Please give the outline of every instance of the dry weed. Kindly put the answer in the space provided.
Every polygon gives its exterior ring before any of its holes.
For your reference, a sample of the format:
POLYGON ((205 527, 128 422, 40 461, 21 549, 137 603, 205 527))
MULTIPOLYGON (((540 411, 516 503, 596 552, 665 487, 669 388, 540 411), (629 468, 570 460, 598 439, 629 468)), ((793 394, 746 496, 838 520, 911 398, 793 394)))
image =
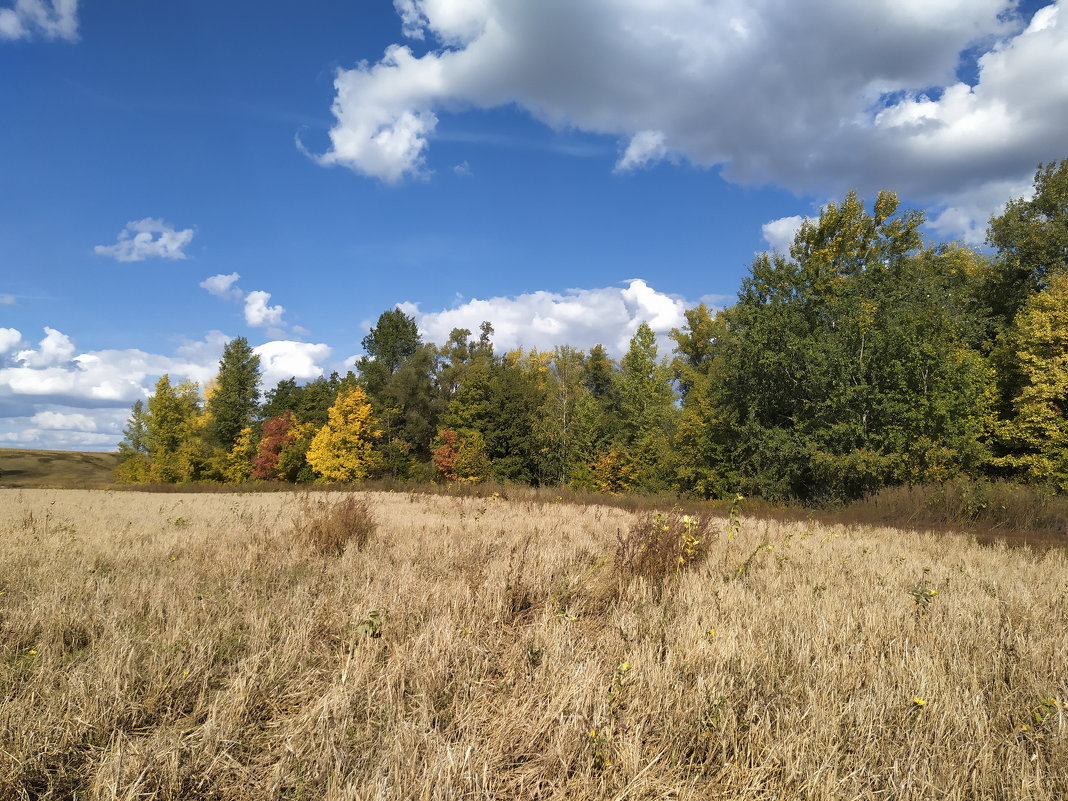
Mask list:
POLYGON ((366 500, 350 494, 339 498, 330 496, 315 496, 307 493, 300 501, 300 510, 291 530, 297 540, 319 554, 329 556, 339 556, 350 546, 358 550, 365 548, 376 528, 376 523, 366 500))
POLYGON ((684 514, 678 508, 667 512, 654 512, 641 515, 627 531, 618 534, 614 562, 617 576, 622 582, 639 577, 654 588, 654 594, 659 598, 669 580, 685 570, 692 569, 699 565, 708 554, 711 527, 709 518, 698 515, 684 514))

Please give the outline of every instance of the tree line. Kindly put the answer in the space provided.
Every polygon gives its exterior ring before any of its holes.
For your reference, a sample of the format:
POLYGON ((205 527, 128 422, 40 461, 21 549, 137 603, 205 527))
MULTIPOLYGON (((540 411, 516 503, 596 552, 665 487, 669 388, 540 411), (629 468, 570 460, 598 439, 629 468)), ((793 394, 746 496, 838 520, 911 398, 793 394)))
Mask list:
POLYGON ((495 351, 488 321, 477 334, 457 328, 441 347, 423 341, 413 318, 398 309, 386 310, 362 342, 366 353, 351 372, 301 384, 287 378, 260 397, 260 361, 243 337, 226 345, 216 378, 205 387, 161 377, 148 401, 135 403, 125 432, 119 478, 131 482, 357 481, 384 476, 427 481, 503 481, 539 485, 567 485, 609 492, 680 492, 708 498, 737 493, 814 503, 850 500, 888 485, 942 481, 960 476, 1005 478, 1068 492, 1068 160, 1038 167, 1032 198, 1011 200, 989 223, 986 252, 956 244, 928 244, 920 234, 923 212, 901 209, 894 194, 882 191, 868 210, 854 192, 801 225, 788 254, 761 253, 754 259, 733 306, 714 312, 703 304, 685 311, 685 324, 669 334, 675 345, 670 358, 659 355, 653 330, 641 323, 621 360, 611 359, 605 348, 495 351))

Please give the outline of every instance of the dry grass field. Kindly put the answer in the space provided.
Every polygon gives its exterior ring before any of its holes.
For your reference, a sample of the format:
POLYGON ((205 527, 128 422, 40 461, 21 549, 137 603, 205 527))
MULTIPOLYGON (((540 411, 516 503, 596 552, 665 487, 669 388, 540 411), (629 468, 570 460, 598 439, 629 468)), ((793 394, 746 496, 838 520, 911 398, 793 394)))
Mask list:
POLYGON ((1063 801, 1068 795, 1068 563, 1065 551, 979 546, 966 537, 750 519, 713 521, 697 555, 659 579, 620 575, 616 567, 617 537, 644 525, 635 513, 606 507, 387 493, 363 494, 378 525, 361 548, 353 543, 341 556, 319 553, 295 535, 346 495, 136 493, 15 489, 0 491, 0 799, 873 799, 1025 799, 1063 801))
POLYGON ((91 487, 107 485, 114 482, 113 473, 120 460, 119 453, 75 452, 0 448, 0 488, 41 486, 52 487, 91 487))

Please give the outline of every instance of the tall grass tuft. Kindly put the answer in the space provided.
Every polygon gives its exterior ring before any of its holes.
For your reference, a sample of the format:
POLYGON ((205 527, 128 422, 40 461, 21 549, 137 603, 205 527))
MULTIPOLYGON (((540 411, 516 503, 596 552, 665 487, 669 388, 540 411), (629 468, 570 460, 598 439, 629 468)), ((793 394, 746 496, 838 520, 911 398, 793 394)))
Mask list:
POLYGON ((615 564, 617 575, 622 579, 643 578, 659 596, 668 580, 677 575, 683 570, 696 566, 708 555, 710 526, 708 518, 698 515, 685 514, 676 508, 666 513, 656 512, 640 516, 629 529, 617 533, 615 564))
POLYGON ((304 496, 300 511, 293 525, 293 533, 296 539, 317 553, 327 556, 341 556, 349 546, 361 551, 365 547, 376 529, 376 522, 366 501, 353 495, 347 495, 338 500, 331 498, 304 496))

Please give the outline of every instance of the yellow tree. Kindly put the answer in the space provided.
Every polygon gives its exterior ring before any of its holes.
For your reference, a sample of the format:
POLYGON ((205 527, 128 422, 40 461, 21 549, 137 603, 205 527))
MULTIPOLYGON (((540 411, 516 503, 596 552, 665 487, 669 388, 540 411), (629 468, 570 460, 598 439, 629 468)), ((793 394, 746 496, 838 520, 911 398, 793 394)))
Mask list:
POLYGON ((1016 318, 1014 328, 1009 334, 1008 343, 1013 356, 1020 386, 1013 403, 1013 417, 1001 426, 1001 440, 1009 453, 995 462, 1019 472, 1025 480, 1051 485, 1063 492, 1068 490, 1068 272, 1053 275, 1045 289, 1031 296, 1016 318))
POLYGON ((333 481, 359 481, 367 478, 378 466, 380 460, 374 449, 374 441, 382 433, 374 427, 371 405, 363 388, 357 387, 351 390, 341 392, 329 410, 327 424, 320 429, 313 439, 307 453, 307 462, 318 475, 325 479, 333 481))
POLYGON ((249 481, 252 476, 253 460, 256 456, 259 443, 254 440, 252 427, 245 427, 240 431, 232 448, 225 458, 225 477, 227 481, 238 483, 249 481))

